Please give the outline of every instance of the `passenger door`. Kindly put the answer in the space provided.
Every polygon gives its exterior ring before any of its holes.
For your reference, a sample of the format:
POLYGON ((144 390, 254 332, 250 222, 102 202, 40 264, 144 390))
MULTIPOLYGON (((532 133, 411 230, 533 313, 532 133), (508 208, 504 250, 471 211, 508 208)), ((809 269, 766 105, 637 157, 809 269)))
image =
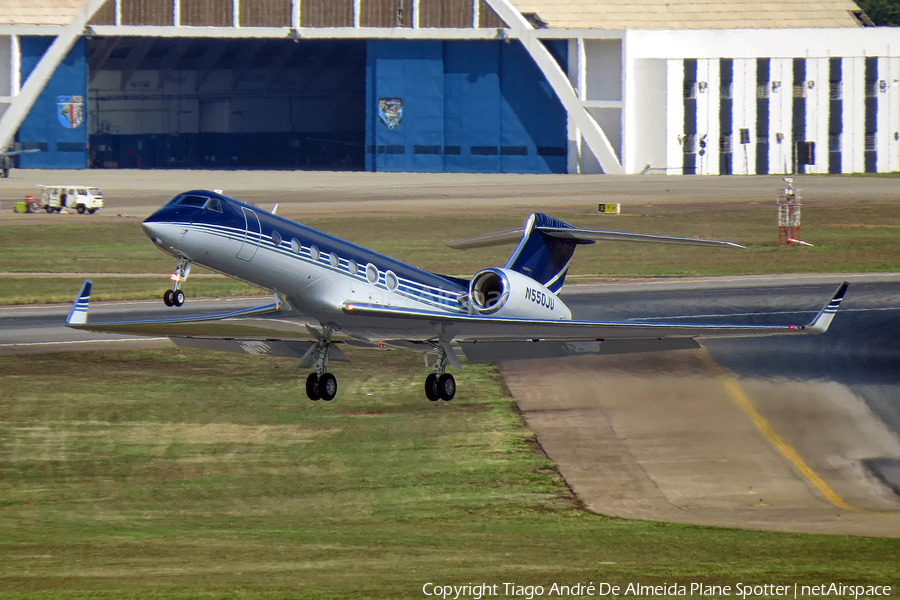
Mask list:
POLYGON ((255 211, 242 207, 243 214, 245 219, 245 236, 241 247, 237 254, 237 258, 248 262, 252 260, 256 253, 260 242, 261 234, 261 226, 258 216, 255 211))

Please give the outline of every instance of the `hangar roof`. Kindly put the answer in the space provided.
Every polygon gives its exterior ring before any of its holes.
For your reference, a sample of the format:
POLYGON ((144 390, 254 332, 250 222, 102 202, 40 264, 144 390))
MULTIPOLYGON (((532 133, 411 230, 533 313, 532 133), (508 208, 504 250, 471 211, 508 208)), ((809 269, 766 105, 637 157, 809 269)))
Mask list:
MULTIPOLYGON (((851 13, 862 13, 853 0, 565 0, 511 0, 524 13, 533 13, 550 28, 559 29, 741 29, 859 27, 861 22, 851 13)), ((87 0, 0 0, 0 25, 64 25, 70 23, 87 0)), ((453 0, 441 0, 450 4, 453 0)), ((361 0, 368 3, 376 0, 361 0)))
POLYGON ((850 12, 860 10, 853 0, 586 0, 512 0, 522 13, 534 13, 551 28, 624 29, 732 29, 860 27, 860 23, 850 12))
POLYGON ((33 0, 24 2, 20 0, 0 0, 0 25, 66 25, 72 22, 78 12, 85 4, 87 0, 33 0))

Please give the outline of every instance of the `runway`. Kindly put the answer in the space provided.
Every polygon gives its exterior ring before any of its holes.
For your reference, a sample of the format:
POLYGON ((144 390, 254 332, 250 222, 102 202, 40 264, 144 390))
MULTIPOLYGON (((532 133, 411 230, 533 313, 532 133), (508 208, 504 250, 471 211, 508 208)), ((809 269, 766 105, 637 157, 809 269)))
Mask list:
MULTIPOLYGON (((853 284, 830 330, 822 336, 705 341, 704 350, 507 363, 501 366, 507 384, 543 447, 587 507, 599 513, 623 517, 790 531, 900 536, 900 305, 900 276, 863 276, 850 277, 853 284)), ((562 296, 578 319, 647 320, 804 324, 812 319, 844 276, 811 277, 717 278, 567 286, 562 296)), ((62 325, 70 306, 0 307, 0 355, 72 350, 170 346, 168 339, 137 339, 72 331, 62 325)), ((158 300, 93 304, 91 314, 109 317, 129 313, 129 319, 172 314, 158 300)), ((260 304, 260 297, 222 300, 190 299, 179 315, 211 313, 260 304)), ((465 385, 464 369, 458 383, 465 385)))
MULTIPOLYGON (((822 336, 704 341, 704 350, 504 364, 506 382, 530 426, 571 487, 593 511, 614 516, 784 531, 900 536, 900 373, 897 368, 900 353, 900 277, 857 278, 829 331, 822 336)), ((577 287, 565 297, 577 318, 627 319, 650 318, 731 322, 806 324, 841 281, 815 277, 799 285, 761 278, 745 282, 657 283, 605 288, 577 287)))

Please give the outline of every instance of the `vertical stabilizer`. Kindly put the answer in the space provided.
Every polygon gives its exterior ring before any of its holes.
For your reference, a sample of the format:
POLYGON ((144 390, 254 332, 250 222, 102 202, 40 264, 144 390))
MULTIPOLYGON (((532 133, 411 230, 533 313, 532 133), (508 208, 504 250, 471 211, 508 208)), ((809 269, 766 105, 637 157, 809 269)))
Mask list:
POLYGON ((541 213, 535 213, 528 218, 520 242, 506 263, 505 268, 521 273, 539 282, 555 293, 559 292, 563 285, 570 261, 578 244, 594 244, 592 240, 566 239, 544 233, 540 228, 565 229, 575 229, 574 227, 560 220, 541 213))

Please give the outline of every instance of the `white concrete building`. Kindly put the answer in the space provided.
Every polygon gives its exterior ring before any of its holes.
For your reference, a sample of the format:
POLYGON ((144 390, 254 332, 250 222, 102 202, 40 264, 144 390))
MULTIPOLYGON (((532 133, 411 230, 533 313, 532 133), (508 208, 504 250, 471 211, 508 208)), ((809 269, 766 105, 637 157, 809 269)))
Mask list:
MULTIPOLYGON (((581 31, 570 43, 570 66, 581 78, 579 88, 581 101, 596 118, 612 142, 625 172, 664 171, 671 174, 742 174, 887 172, 900 170, 900 29, 870 28, 680 30, 627 30, 614 37, 609 32, 581 31)), ((574 152, 570 152, 570 172, 596 172, 601 167, 573 134, 574 152)))

